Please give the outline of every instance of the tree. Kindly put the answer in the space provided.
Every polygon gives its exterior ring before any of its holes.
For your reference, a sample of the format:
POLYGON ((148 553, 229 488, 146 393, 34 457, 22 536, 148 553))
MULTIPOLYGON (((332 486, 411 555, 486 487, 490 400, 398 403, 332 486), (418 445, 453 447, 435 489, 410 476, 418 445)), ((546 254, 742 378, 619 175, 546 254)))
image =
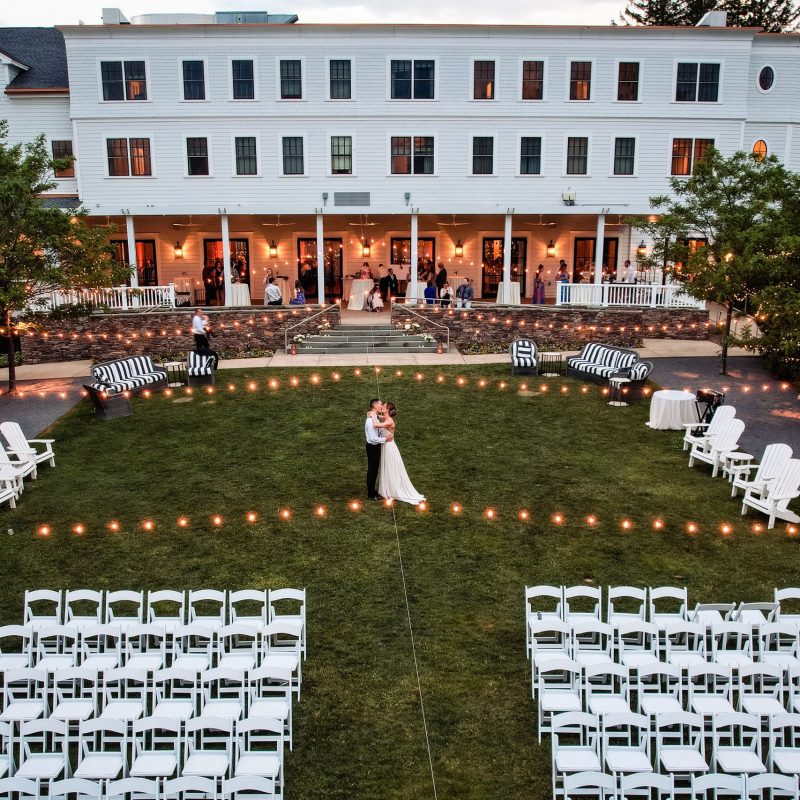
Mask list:
POLYGON ((654 243, 652 254, 644 259, 646 266, 659 268, 666 263, 666 271, 683 284, 686 292, 697 299, 718 303, 725 308, 726 318, 722 342, 721 372, 726 375, 728 347, 732 341, 731 326, 734 311, 752 301, 758 310, 759 298, 772 296, 778 275, 790 276, 797 265, 790 238, 799 205, 800 177, 788 171, 774 156, 760 161, 751 154, 739 152, 727 159, 712 148, 688 178, 671 178, 670 183, 672 194, 650 198, 651 207, 660 216, 651 220, 633 220, 634 227, 651 237, 654 243), (704 247, 693 246, 698 241, 706 240, 704 247))
POLYGON ((762 28, 769 32, 779 32, 791 29, 800 18, 800 9, 795 8, 792 0, 724 0, 718 8, 727 12, 727 25, 735 27, 751 27, 762 28))
POLYGON ((709 10, 717 9, 727 11, 727 25, 733 27, 755 27, 762 28, 770 32, 778 32, 791 29, 800 17, 800 9, 795 8, 793 0, 701 0, 629 0, 628 4, 620 15, 621 22, 626 25, 695 26, 709 10))
POLYGON ((54 170, 68 167, 70 159, 54 160, 50 157, 43 134, 25 145, 7 143, 8 123, 0 119, 0 332, 8 337, 9 392, 14 390, 16 381, 14 338, 19 332, 18 317, 41 301, 55 289, 96 288, 124 282, 129 270, 112 260, 108 242, 109 226, 89 226, 85 209, 69 214, 58 208, 48 208, 40 196, 56 186, 52 178, 54 170))
POLYGON ((620 13, 620 20, 624 25, 666 26, 681 25, 683 17, 680 0, 629 0, 627 7, 620 13))

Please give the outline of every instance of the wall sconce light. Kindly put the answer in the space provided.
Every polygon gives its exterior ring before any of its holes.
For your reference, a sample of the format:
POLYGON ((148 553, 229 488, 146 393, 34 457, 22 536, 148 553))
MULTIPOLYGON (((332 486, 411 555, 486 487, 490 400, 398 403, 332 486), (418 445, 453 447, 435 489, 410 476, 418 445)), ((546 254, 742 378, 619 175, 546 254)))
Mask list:
POLYGON ((463 245, 460 239, 456 242, 454 254, 456 258, 463 258, 463 245))
POLYGON ((366 258, 370 257, 371 249, 368 240, 364 239, 362 242, 362 257, 366 258))
POLYGON ((646 244, 643 239, 637 248, 637 255, 642 258, 646 256, 647 252, 646 244))
POLYGON ((273 238, 269 245, 269 254, 270 258, 277 258, 278 252, 278 248, 273 238))
POLYGON ((554 257, 556 253, 556 249, 554 241, 551 239, 547 246, 546 252, 549 257, 554 257))
POLYGON ((183 256, 183 251, 182 247, 180 243, 176 241, 176 243, 174 247, 174 254, 175 258, 182 258, 183 256))

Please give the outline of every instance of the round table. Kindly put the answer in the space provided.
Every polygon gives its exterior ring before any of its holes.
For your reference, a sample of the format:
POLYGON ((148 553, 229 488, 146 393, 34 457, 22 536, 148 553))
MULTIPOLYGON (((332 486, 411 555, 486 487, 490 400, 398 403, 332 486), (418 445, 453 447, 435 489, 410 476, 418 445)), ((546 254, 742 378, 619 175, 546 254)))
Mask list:
POLYGON ((231 287, 231 306, 250 306, 251 304, 249 286, 245 283, 234 283, 231 287))
POLYGON ((683 430, 685 424, 695 423, 699 422, 695 395, 690 392, 679 390, 662 390, 653 393, 650 408, 650 419, 646 424, 653 429, 664 430, 683 430))
POLYGON ((515 281, 510 281, 510 290, 508 299, 505 296, 505 288, 502 282, 498 284, 496 303, 504 305, 521 305, 520 294, 520 283, 515 281))
POLYGON ((348 310, 353 311, 359 311, 365 309, 366 297, 375 285, 374 279, 353 279, 348 300, 348 310))
POLYGON ((294 283, 290 287, 289 282, 286 278, 276 277, 275 282, 281 292, 283 305, 288 305, 291 299, 293 299, 294 293, 294 283))

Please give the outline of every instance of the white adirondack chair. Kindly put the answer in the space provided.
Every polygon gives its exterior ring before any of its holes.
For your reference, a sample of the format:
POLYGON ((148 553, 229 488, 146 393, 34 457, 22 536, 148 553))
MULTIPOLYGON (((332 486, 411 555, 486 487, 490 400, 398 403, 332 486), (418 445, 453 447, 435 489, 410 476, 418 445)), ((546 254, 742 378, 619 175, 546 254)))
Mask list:
POLYGON ((689 459, 689 467, 693 467, 696 460, 702 461, 712 466, 712 476, 716 477, 726 455, 738 449, 738 441, 744 430, 746 424, 741 420, 735 418, 730 420, 717 434, 710 438, 706 442, 693 444, 689 459))
POLYGON ((52 446, 55 440, 51 439, 27 439, 22 429, 17 422, 7 421, 0 424, 0 431, 8 444, 8 452, 21 460, 33 465, 32 477, 36 478, 37 465, 48 461, 51 467, 55 467, 55 458, 52 446), (33 445, 39 445, 44 448, 40 451, 33 445))
POLYGON ((735 497, 739 488, 745 491, 751 489, 763 492, 767 485, 781 474, 786 464, 792 456, 792 448, 785 444, 778 443, 769 445, 765 449, 762 459, 759 464, 750 463, 729 467, 733 475, 731 497, 735 497), (755 469, 755 474, 750 475, 755 469))
POLYGON ((683 425, 685 432, 683 442, 683 450, 686 451, 689 447, 702 442, 709 437, 714 436, 732 419, 735 417, 736 411, 735 407, 723 405, 717 408, 710 422, 706 423, 687 423, 683 425), (700 428, 700 433, 693 433, 700 428))
POLYGON ((16 502, 18 495, 16 485, 13 480, 7 480, 0 477, 0 503, 9 502, 12 509, 16 507, 16 502))
POLYGON ((746 514, 749 507, 762 512, 769 517, 768 528, 773 528, 776 518, 792 523, 800 523, 800 516, 789 510, 788 505, 791 500, 800 496, 800 459, 790 459, 786 464, 783 471, 769 487, 762 493, 754 489, 749 489, 745 494, 742 507, 742 514, 746 514))

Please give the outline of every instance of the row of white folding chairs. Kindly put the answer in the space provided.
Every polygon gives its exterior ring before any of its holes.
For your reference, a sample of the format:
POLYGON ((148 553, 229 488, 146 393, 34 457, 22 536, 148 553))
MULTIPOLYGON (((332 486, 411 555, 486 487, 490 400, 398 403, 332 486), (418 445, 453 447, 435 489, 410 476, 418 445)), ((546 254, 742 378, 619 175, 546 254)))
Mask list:
POLYGON ((625 713, 635 712, 651 717, 665 713, 692 712, 709 719, 715 714, 740 712, 754 715, 762 720, 762 725, 766 727, 770 717, 788 713, 800 714, 800 670, 793 672, 788 690, 784 684, 782 670, 770 665, 741 666, 736 672, 729 666, 710 664, 693 665, 683 668, 668 664, 642 665, 635 672, 620 664, 600 664, 583 667, 574 661, 554 660, 543 664, 540 668, 536 690, 539 739, 550 730, 553 718, 561 713, 583 711, 594 714, 625 713))
POLYGON ((800 765, 800 714, 787 714, 774 718, 768 734, 764 737, 757 717, 743 713, 715 714, 710 735, 700 715, 683 712, 658 715, 655 719, 632 713, 610 714, 600 717, 582 712, 571 712, 557 716, 553 722, 551 757, 554 798, 558 797, 571 773, 606 771, 616 778, 624 774, 653 772, 672 777, 685 786, 674 789, 688 788, 690 779, 710 772, 737 777, 772 774, 790 778, 797 784, 800 765))
POLYGON ((0 423, 0 429, 4 442, 0 442, 0 503, 8 501, 13 509, 24 488, 24 478, 37 479, 38 465, 46 461, 55 467, 55 459, 52 447, 53 439, 27 439, 18 423, 10 421, 0 423))
POLYGON ((49 782, 72 777, 103 782, 126 778, 152 779, 161 783, 177 776, 206 778, 218 785, 222 780, 243 776, 265 778, 271 783, 271 797, 281 797, 283 792, 284 730, 282 721, 273 718, 253 716, 237 720, 214 717, 191 719, 182 724, 177 720, 161 717, 148 717, 135 720, 130 731, 126 723, 118 720, 99 718, 80 723, 76 748, 70 748, 69 727, 65 720, 39 719, 22 723, 16 745, 9 743, 2 766, 12 777, 35 781, 42 797, 49 782))
POLYGON ((164 625, 170 632, 179 625, 198 623, 216 629, 231 623, 245 624, 261 628, 276 620, 294 623, 302 629, 302 653, 306 654, 306 589, 283 588, 272 590, 259 590, 247 589, 235 591, 206 589, 182 591, 166 590, 136 591, 126 590, 110 591, 82 589, 74 590, 27 590, 25 594, 23 624, 35 628, 45 625, 62 624, 75 627, 104 623, 113 624, 123 628, 147 622, 164 625))

